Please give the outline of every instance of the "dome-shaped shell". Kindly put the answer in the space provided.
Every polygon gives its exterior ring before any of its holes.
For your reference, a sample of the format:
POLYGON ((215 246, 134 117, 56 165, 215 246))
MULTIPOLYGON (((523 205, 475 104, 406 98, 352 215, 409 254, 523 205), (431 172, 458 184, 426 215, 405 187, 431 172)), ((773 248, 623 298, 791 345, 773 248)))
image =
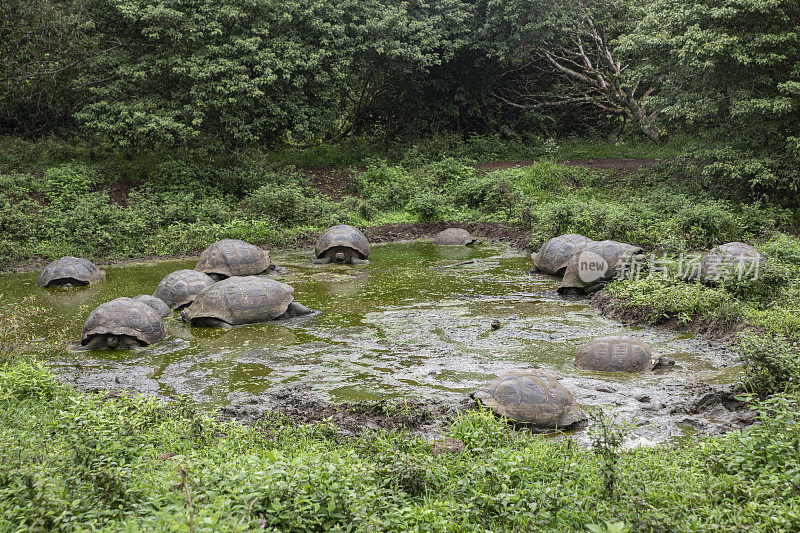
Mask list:
POLYGON ((756 276, 760 263, 764 261, 764 256, 754 247, 741 242, 731 242, 714 247, 703 259, 700 266, 700 279, 705 282, 716 281, 729 276, 744 275, 756 276))
POLYGON ((86 345, 95 335, 105 335, 128 336, 136 339, 148 345, 162 341, 167 336, 162 319, 152 307, 140 301, 125 297, 121 297, 102 304, 90 313, 83 326, 81 344, 86 345))
POLYGON ((659 363, 659 358, 651 346, 639 339, 629 336, 610 336, 592 340, 580 349, 577 354, 574 363, 576 367, 588 370, 619 372, 638 372, 651 370, 659 363))
POLYGON ((140 294, 134 297, 134 300, 142 302, 146 304, 152 308, 158 313, 161 318, 163 318, 171 314, 172 312, 168 305, 161 299, 151 295, 140 294))
POLYGON ((261 248, 241 240, 229 239, 224 239, 214 243, 206 248, 199 257, 195 270, 220 278, 235 276, 245 276, 261 274, 268 270, 270 263, 269 253, 261 248))
POLYGON ((199 293, 204 289, 214 284, 214 280, 206 274, 195 270, 186 269, 182 269, 169 274, 162 279, 155 290, 153 296, 160 299, 168 305, 170 309, 177 310, 182 308, 191 304, 199 293))
POLYGON ((623 272, 629 274, 636 268, 635 261, 644 261, 644 250, 637 246, 615 241, 605 240, 607 241, 593 241, 584 245, 582 249, 570 259, 565 270, 562 282, 558 289, 559 293, 571 290, 585 290, 604 282, 613 279, 623 272))
POLYGON ((205 318, 214 318, 232 325, 253 324, 272 320, 285 313, 288 307, 294 300, 293 296, 294 288, 288 285, 268 278, 248 276, 246 277, 230 277, 203 290, 189 307, 185 309, 184 316, 190 322, 205 318))
POLYGON ((566 234, 553 238, 544 243, 537 254, 531 254, 535 265, 541 272, 552 275, 561 275, 566 267, 569 260, 587 244, 593 241, 587 237, 575 234, 566 234))
POLYGON ((321 258, 327 250, 336 247, 347 247, 357 251, 361 259, 367 259, 370 253, 370 245, 367 239, 363 233, 355 227, 348 225, 338 225, 325 230, 320 236, 315 246, 315 254, 317 258, 321 258))
POLYGON ((476 240, 467 230, 459 228, 448 228, 438 233, 435 237, 434 244, 439 245, 459 245, 463 246, 473 244, 476 240))
POLYGON ((500 416, 504 416, 519 423, 528 424, 541 429, 564 429, 584 421, 588 418, 570 392, 553 377, 537 371, 509 371, 474 392, 471 396, 500 416))
POLYGON ((106 272, 100 269, 92 262, 86 259, 68 256, 56 260, 48 264, 44 269, 38 278, 36 284, 39 287, 48 287, 62 285, 68 283, 75 285, 90 285, 103 280, 106 276, 106 272))

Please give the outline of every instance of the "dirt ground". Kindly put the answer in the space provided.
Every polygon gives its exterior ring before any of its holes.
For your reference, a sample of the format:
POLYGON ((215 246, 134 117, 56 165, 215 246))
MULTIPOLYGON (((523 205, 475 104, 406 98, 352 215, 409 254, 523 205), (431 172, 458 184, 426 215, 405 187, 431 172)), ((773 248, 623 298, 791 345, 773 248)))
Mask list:
POLYGON ((286 388, 273 390, 246 399, 241 402, 234 402, 220 411, 221 419, 234 419, 246 425, 257 426, 264 422, 269 422, 289 425, 328 424, 339 437, 354 437, 365 431, 376 430, 394 430, 403 431, 431 440, 441 437, 443 431, 460 411, 474 407, 474 402, 466 400, 461 404, 455 405, 436 400, 398 399, 333 404, 314 395, 307 386, 300 384, 286 388))
POLYGON ((433 237, 439 232, 447 228, 456 227, 465 229, 475 236, 487 241, 504 242, 520 250, 526 250, 530 248, 530 229, 501 223, 487 222, 466 223, 462 222, 423 222, 411 224, 394 224, 365 228, 364 233, 371 242, 390 242, 420 238, 433 237))

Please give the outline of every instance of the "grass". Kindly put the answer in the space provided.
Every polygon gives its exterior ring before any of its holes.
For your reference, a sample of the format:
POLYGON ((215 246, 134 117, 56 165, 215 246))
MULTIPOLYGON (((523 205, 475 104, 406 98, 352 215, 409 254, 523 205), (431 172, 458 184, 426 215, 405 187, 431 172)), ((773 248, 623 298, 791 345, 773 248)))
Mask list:
POLYGON ((464 442, 466 451, 459 455, 431 455, 431 444, 401 433, 368 431, 354 439, 337 439, 326 425, 293 427, 272 418, 253 428, 211 420, 184 401, 164 405, 154 400, 83 393, 58 384, 47 368, 35 361, 20 361, 0 367, 0 481, 0 526, 1 530, 200 531, 232 530, 317 531, 336 529, 359 531, 511 531, 516 530, 583 531, 588 524, 620 523, 636 530, 703 531, 791 531, 800 526, 800 460, 796 453, 800 431, 796 396, 788 396, 760 407, 764 425, 686 446, 618 450, 613 470, 615 492, 607 493, 607 468, 602 454, 547 437, 512 432, 506 424, 483 411, 464 414, 445 433, 464 442))

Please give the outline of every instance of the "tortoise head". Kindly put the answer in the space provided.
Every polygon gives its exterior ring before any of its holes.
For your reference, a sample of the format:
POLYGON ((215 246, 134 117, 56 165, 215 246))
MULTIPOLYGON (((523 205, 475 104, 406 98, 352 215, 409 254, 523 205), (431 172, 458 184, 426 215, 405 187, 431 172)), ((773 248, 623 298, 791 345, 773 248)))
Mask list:
POLYGON ((663 357, 659 357, 657 362, 655 366, 658 367, 666 367, 673 366, 675 365, 675 361, 669 358, 665 357, 661 356, 663 357))
POLYGON ((334 257, 335 261, 340 262, 344 262, 345 258, 345 254, 342 252, 340 251, 336 253, 334 257))

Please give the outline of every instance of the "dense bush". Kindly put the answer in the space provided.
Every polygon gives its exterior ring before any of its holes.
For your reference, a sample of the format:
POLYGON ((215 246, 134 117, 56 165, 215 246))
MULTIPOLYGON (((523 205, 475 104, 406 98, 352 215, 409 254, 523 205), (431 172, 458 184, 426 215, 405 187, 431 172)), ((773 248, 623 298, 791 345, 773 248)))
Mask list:
POLYGON ((445 435, 463 440, 466 449, 461 455, 431 455, 431 444, 406 434, 370 430, 353 439, 338 439, 327 425, 293 427, 279 417, 267 417, 252 428, 217 422, 183 401, 162 404, 146 399, 83 393, 60 385, 45 367, 31 362, 0 366, 0 397, 8 407, 0 412, 0 529, 186 530, 226 529, 291 531, 354 530, 497 530, 532 529, 575 531, 612 519, 634 529, 672 529, 679 522, 692 531, 755 529, 791 531, 797 528, 796 497, 798 419, 795 396, 785 395, 757 405, 762 424, 743 431, 674 448, 617 449, 614 494, 606 492, 606 461, 593 450, 573 446, 569 438, 558 440, 510 430, 507 424, 485 411, 466 413, 456 419, 445 435))

